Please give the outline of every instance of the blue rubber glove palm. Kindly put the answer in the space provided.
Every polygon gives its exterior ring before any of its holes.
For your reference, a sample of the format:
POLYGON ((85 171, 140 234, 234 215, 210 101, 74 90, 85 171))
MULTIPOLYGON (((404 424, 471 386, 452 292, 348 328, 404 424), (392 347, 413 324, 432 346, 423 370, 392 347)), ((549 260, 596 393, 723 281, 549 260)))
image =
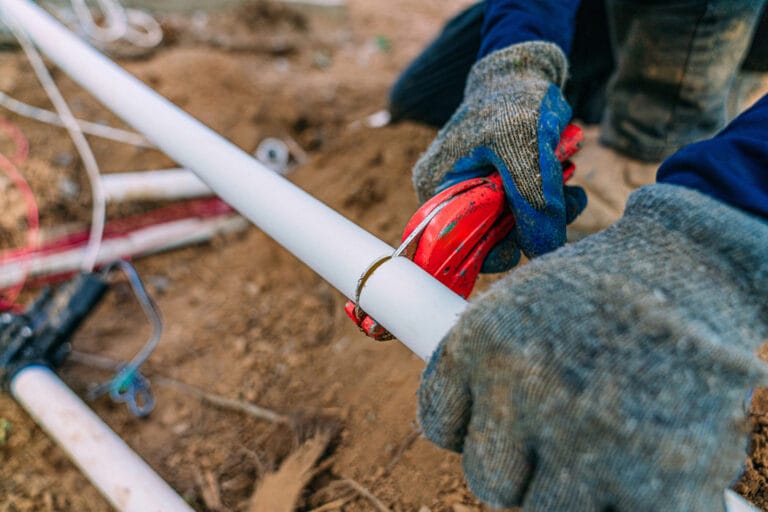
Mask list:
POLYGON ((422 202, 444 189, 459 182, 498 171, 501 175, 508 201, 517 222, 515 232, 491 252, 486 260, 483 270, 490 272, 507 270, 516 264, 519 258, 519 246, 528 257, 539 256, 563 245, 566 239, 565 228, 586 206, 586 196, 580 187, 563 187, 562 168, 555 154, 561 133, 570 119, 571 111, 560 91, 566 75, 566 57, 556 45, 543 42, 526 42, 493 53, 474 64, 469 76, 464 101, 414 168, 414 184, 422 202))

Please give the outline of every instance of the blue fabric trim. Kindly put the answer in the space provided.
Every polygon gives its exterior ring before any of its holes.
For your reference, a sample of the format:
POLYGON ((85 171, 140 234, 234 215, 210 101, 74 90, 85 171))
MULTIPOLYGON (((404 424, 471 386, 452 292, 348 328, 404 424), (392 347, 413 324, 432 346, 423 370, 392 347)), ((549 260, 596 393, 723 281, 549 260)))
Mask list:
POLYGON ((485 16, 482 33, 482 44, 478 55, 479 59, 493 52, 507 47, 513 44, 530 41, 547 41, 557 44, 567 56, 570 51, 573 38, 576 13, 581 0, 485 0, 485 16))
POLYGON ((438 365, 444 346, 445 345, 441 342, 435 350, 430 356, 425 369, 422 374, 422 379, 426 379, 433 376, 438 365))
MULTIPOLYGON (((466 156, 457 161, 453 169, 447 173, 440 185, 438 191, 465 180, 487 175, 496 170, 500 173, 508 201, 516 220, 515 232, 519 246, 528 257, 535 257, 551 251, 563 245, 566 239, 565 227, 567 218, 574 219, 586 204, 586 197, 580 189, 570 190, 566 198, 562 181, 562 167, 554 152, 561 134, 571 117, 571 109, 556 86, 551 85, 542 100, 537 128, 539 156, 538 166, 540 171, 545 204, 542 209, 536 209, 523 197, 513 180, 507 165, 492 147, 484 146, 476 147, 466 156), (571 211, 567 212, 566 200, 571 211)), ((504 262, 491 260, 488 268, 495 270, 505 268, 504 262)), ((511 254, 510 250, 493 255, 511 254)))
POLYGON ((537 210, 523 198, 508 172, 502 174, 506 193, 517 222, 516 229, 520 246, 528 257, 534 257, 550 252, 565 244, 566 238, 566 207, 562 176, 562 167, 555 153, 562 132, 571 118, 571 109, 556 86, 551 85, 544 97, 540 108, 537 134, 542 188, 545 202, 543 209, 537 210))
POLYGON ((768 221, 768 94, 735 119, 722 131, 713 138, 686 146, 667 159, 658 170, 657 182, 678 185, 693 189, 768 221))

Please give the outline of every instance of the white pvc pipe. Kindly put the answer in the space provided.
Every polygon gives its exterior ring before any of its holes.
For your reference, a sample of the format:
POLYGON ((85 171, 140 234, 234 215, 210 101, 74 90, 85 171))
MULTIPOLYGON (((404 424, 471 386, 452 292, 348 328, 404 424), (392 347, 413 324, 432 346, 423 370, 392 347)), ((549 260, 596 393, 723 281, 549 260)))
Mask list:
MULTIPOLYGON (((134 230, 120 237, 105 239, 100 246, 96 261, 97 265, 103 265, 128 257, 140 257, 206 241, 221 233, 230 233, 242 230, 249 225, 241 216, 231 215, 205 219, 194 218, 177 220, 134 230)), ((77 271, 81 266, 86 247, 85 241, 81 246, 17 257, 11 261, 0 261, 0 289, 13 286, 20 282, 27 276, 31 278, 66 274, 77 271)))
POLYGON ((760 510, 755 507, 750 503, 730 489, 726 489, 725 494, 725 503, 727 512, 760 512, 760 510))
POLYGON ((32 366, 21 371, 11 382, 11 394, 66 452, 74 462, 88 477, 117 510, 128 512, 192 512, 191 508, 157 474, 49 369, 38 366, 32 366))
POLYGON ((400 340, 413 340, 413 342, 403 342, 423 360, 428 360, 442 337, 456 322, 459 314, 466 306, 466 301, 456 294, 443 296, 444 286, 435 279, 413 279, 413 263, 405 258, 399 257, 386 262, 368 277, 360 303, 361 308, 367 312, 376 311, 372 316, 400 340), (439 304, 431 303, 439 297, 439 304), (407 304, 407 308, 403 309, 403 303, 407 304), (419 340, 427 341, 419 344, 419 340))
POLYGON ((186 169, 167 169, 163 170, 104 174, 101 179, 107 202, 119 202, 135 200, 170 200, 196 198, 213 195, 213 191, 192 172, 186 169))
MULTIPOLYGON (((355 298, 358 281, 373 262, 393 252, 392 248, 265 167, 253 158, 155 92, 71 33, 43 10, 27 0, 0 0, 1 13, 16 21, 42 51, 67 74, 181 165, 193 171, 222 198, 349 298, 355 298)), ((396 279, 371 279, 361 293, 361 306, 415 352, 426 359, 466 307, 466 302, 447 288, 439 284, 427 273, 410 261, 401 260, 385 263, 375 273, 389 272, 389 265, 397 266, 390 272, 396 279), (401 293, 405 285, 419 293, 401 293)))

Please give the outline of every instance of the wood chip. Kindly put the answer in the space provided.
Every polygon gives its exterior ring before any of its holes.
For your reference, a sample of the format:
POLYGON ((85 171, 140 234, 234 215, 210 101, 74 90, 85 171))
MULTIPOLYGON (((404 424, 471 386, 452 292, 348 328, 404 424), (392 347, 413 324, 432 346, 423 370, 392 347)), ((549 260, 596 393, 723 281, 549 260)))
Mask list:
POLYGON ((209 470, 201 471, 198 469, 195 474, 197 484, 200 489, 202 497, 207 509, 213 512, 224 512, 227 510, 221 500, 220 492, 217 477, 209 470))
POLYGON ((308 440, 286 458, 277 471, 268 473, 264 475, 253 494, 247 512, 294 512, 305 487, 316 473, 316 464, 327 448, 332 436, 329 432, 321 431, 308 440))

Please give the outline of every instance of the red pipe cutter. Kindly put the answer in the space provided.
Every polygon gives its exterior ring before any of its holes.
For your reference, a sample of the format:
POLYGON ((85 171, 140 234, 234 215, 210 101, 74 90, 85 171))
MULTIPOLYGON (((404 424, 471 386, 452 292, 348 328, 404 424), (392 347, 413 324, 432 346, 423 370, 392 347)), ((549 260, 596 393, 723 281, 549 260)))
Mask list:
MULTIPOLYGON (((421 206, 407 224, 402 237, 402 244, 393 256, 406 256, 456 293, 465 298, 470 295, 488 252, 512 230, 515 221, 506 199, 500 174, 494 173, 486 177, 471 179, 452 186, 437 194, 421 206)), ((568 182, 575 170, 575 165, 568 160, 580 149, 584 135, 580 127, 570 124, 563 131, 555 153, 563 166, 563 181, 568 182)), ((381 341, 392 339, 392 335, 351 301, 347 301, 345 308, 346 313, 367 336, 381 341)))

